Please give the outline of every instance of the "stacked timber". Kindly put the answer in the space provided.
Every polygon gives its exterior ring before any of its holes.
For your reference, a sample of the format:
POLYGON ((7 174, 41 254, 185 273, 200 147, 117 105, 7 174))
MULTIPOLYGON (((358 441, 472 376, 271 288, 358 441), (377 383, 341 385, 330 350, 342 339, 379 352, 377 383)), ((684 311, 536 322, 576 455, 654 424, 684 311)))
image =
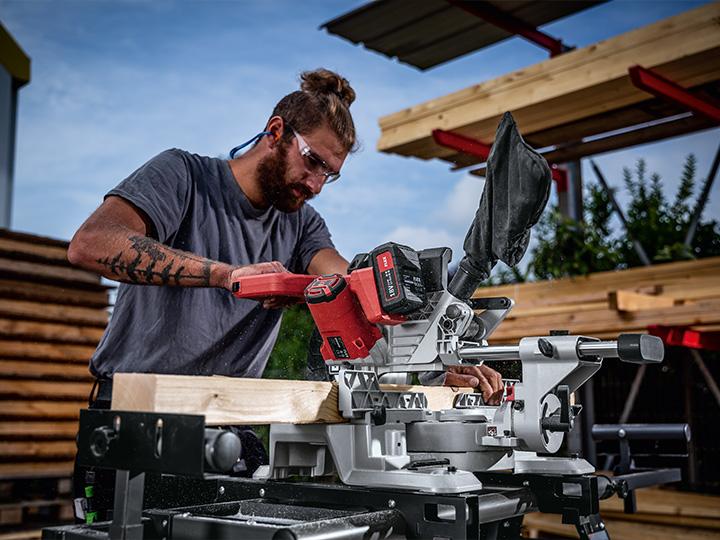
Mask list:
POLYGON ((646 333, 649 327, 654 325, 683 327, 699 330, 720 330, 720 256, 698 260, 678 262, 624 270, 594 273, 587 276, 483 288, 477 290, 475 296, 506 296, 515 300, 516 304, 508 317, 490 337, 491 344, 515 343, 524 336, 547 335, 550 330, 568 330, 572 333, 610 339, 621 333, 646 333))
MULTIPOLYGON (((637 490, 637 513, 626 515, 623 511, 623 503, 617 496, 601 502, 601 514, 611 538, 615 540, 635 540, 639 538, 651 538, 655 540, 702 540, 720 537, 720 497, 679 492, 663 489, 650 488, 637 490)), ((559 515, 541 514, 528 514, 524 520, 525 536, 531 538, 545 537, 577 538, 578 536, 573 526, 563 524, 559 515)))
MULTIPOLYGON (((0 525, 24 519, 42 501, 21 499, 29 493, 28 487, 43 479, 67 492, 67 480, 72 474, 79 409, 86 406, 93 379, 88 370, 88 361, 100 338, 108 319, 108 288, 100 283, 98 276, 72 267, 66 259, 67 242, 0 229, 0 499, 0 525)), ((51 500, 58 496, 58 489, 49 489, 51 500)))

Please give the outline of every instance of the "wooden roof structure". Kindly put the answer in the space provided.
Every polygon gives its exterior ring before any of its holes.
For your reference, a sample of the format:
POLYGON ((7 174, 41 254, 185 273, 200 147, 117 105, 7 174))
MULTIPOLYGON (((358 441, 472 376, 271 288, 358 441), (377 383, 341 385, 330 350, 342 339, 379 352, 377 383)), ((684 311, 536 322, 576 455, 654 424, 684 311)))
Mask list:
POLYGON ((529 67, 408 108, 380 118, 381 135, 377 146, 380 151, 424 159, 441 158, 460 168, 482 163, 482 159, 437 144, 433 138, 433 129, 447 130, 491 145, 503 111, 512 112, 526 141, 543 152, 548 161, 557 163, 710 128, 715 125, 711 120, 659 99, 633 85, 627 69, 636 65, 649 69, 692 91, 704 100, 720 102, 720 2, 714 2, 675 16, 583 48, 570 51, 529 67))
MULTIPOLYGON (((408 0, 375 0, 325 23, 321 27, 331 33, 401 62, 423 70, 430 68, 512 37, 514 34, 478 16, 471 16, 462 8, 462 4, 455 5, 447 0, 424 0, 420 2, 408 0)), ((573 0, 553 1, 523 0, 491 0, 486 2, 474 2, 473 8, 480 8, 512 18, 519 26, 537 27, 584 10, 607 0, 573 0)))

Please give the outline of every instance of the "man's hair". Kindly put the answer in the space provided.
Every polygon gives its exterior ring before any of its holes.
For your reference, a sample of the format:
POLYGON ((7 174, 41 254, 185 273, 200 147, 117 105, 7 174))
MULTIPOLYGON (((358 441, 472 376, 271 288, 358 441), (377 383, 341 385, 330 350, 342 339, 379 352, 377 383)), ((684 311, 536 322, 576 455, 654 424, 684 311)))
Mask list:
MULTIPOLYGON (((336 135, 345 150, 351 152, 357 149, 356 133, 354 123, 349 108, 355 98, 355 92, 345 78, 327 69, 320 68, 313 71, 306 71, 300 74, 301 81, 300 90, 288 94, 279 101, 272 112, 272 116, 280 116, 295 130, 301 134, 310 132, 324 124, 328 126, 336 135)), ((288 129, 286 135, 293 135, 288 129)))

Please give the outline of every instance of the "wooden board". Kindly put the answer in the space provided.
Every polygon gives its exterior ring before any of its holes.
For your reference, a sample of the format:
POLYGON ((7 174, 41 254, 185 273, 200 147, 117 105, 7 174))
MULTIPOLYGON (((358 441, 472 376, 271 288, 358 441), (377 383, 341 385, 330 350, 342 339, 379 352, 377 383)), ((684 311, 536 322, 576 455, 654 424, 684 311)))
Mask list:
POLYGON ((8 359, 0 358, 0 377, 25 378, 49 380, 47 379, 78 380, 88 381, 93 380, 93 378, 86 363, 77 364, 64 362, 46 362, 33 360, 31 361, 19 359, 8 359))
MULTIPOLYGON (((664 540, 718 540, 718 534, 717 530, 702 528, 693 528, 685 526, 678 527, 651 523, 643 523, 633 522, 612 518, 604 518, 606 527, 611 540, 636 540, 641 539, 664 540)), ((579 538, 574 526, 562 524, 560 515, 532 513, 526 515, 523 522, 524 527, 529 533, 528 538, 547 538, 548 533, 564 538, 579 538)))
POLYGON ((91 308, 56 304, 50 304, 43 302, 32 302, 16 300, 0 299, 0 316, 11 318, 19 318, 30 320, 57 322, 92 326, 103 328, 108 324, 108 312, 104 309, 91 308))
POLYGON ((69 324, 62 324, 0 318, 0 338, 68 343, 97 345, 104 332, 102 328, 69 324))
POLYGON ((38 462, 32 461, 8 462, 0 462, 0 478, 4 479, 19 478, 60 477, 67 477, 73 474, 74 460, 67 459, 59 460, 38 462))
POLYGON ((91 383, 56 381, 49 382, 23 379, 12 380, 0 379, 0 396, 28 399, 59 399, 86 400, 92 387, 91 383))
POLYGON ((29 341, 9 340, 0 340, 0 358, 50 360, 64 362, 74 362, 88 364, 91 356, 95 350, 95 346, 85 345, 64 344, 52 343, 41 343, 29 341))
POLYGON ((96 286, 96 290, 74 287, 69 283, 62 286, 43 284, 21 280, 3 279, 0 282, 0 298, 5 298, 68 305, 73 305, 100 308, 106 308, 108 304, 108 287, 96 286))
POLYGON ((86 285, 97 290, 100 285, 100 279, 98 275, 90 272, 72 267, 64 267, 32 262, 21 261, 5 258, 0 258, 0 275, 22 280, 33 279, 37 279, 44 282, 57 283, 65 283, 69 282, 79 285, 86 285))
POLYGON ((650 295, 627 290, 619 290, 609 293, 608 300, 611 309, 619 311, 632 312, 653 309, 660 309, 669 308, 675 305, 675 299, 662 295, 650 295))
MULTIPOLYGON (((194 414, 206 415, 206 423, 210 425, 241 424, 245 425, 279 423, 297 424, 346 422, 337 410, 337 386, 328 382, 233 378, 125 373, 116 373, 113 379, 112 408, 118 410, 194 414)), ((470 389, 455 389, 447 387, 416 387, 384 385, 386 390, 422 391, 426 394, 430 409, 451 408, 456 394, 470 389)))
MULTIPOLYGON (((377 146, 382 151, 423 158, 450 158, 455 152, 434 143, 431 134, 433 129, 452 130, 488 143, 493 141, 495 130, 503 111, 512 111, 523 134, 529 139, 542 139, 548 144, 561 144, 579 140, 589 134, 564 132, 561 139, 551 141, 541 133, 565 125, 578 124, 581 120, 652 101, 653 97, 631 84, 627 69, 636 64, 652 69, 689 89, 720 80, 720 63, 714 60, 720 56, 720 34, 717 21, 720 16, 720 3, 711 3, 698 8, 580 49, 574 50, 529 67, 411 107, 380 118, 381 136, 377 146)), ((621 125, 614 125, 609 129, 618 129, 621 125)), ((617 115, 620 120, 627 115, 617 115)))
POLYGON ((78 421, 58 421, 52 422, 42 421, 38 422, 24 421, 0 421, 0 437, 5 438, 23 438, 27 439, 34 438, 42 439, 47 438, 53 438, 74 439, 78 431, 78 421))
POLYGON ((9 418, 18 419, 22 418, 39 419, 75 419, 79 418, 79 412, 81 408, 87 408, 88 404, 87 399, 91 386, 88 386, 88 392, 83 398, 73 401, 55 401, 41 397, 36 397, 30 400, 23 400, 21 396, 15 399, 0 399, 0 418, 9 418))

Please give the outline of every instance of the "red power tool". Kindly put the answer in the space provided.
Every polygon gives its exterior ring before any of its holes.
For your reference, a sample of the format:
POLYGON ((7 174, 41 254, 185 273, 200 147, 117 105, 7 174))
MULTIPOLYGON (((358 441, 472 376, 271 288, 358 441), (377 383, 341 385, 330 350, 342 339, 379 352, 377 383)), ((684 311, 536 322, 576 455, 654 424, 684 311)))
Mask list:
POLYGON ((275 273, 244 277, 233 284, 233 294, 239 298, 260 299, 273 296, 279 296, 303 299, 307 304, 323 339, 321 352, 325 360, 345 360, 368 357, 371 348, 383 335, 378 325, 390 325, 399 324, 407 320, 406 315, 425 305, 425 287, 420 254, 406 246, 388 242, 369 253, 356 256, 348 269, 348 275, 311 276, 288 273, 275 273))

